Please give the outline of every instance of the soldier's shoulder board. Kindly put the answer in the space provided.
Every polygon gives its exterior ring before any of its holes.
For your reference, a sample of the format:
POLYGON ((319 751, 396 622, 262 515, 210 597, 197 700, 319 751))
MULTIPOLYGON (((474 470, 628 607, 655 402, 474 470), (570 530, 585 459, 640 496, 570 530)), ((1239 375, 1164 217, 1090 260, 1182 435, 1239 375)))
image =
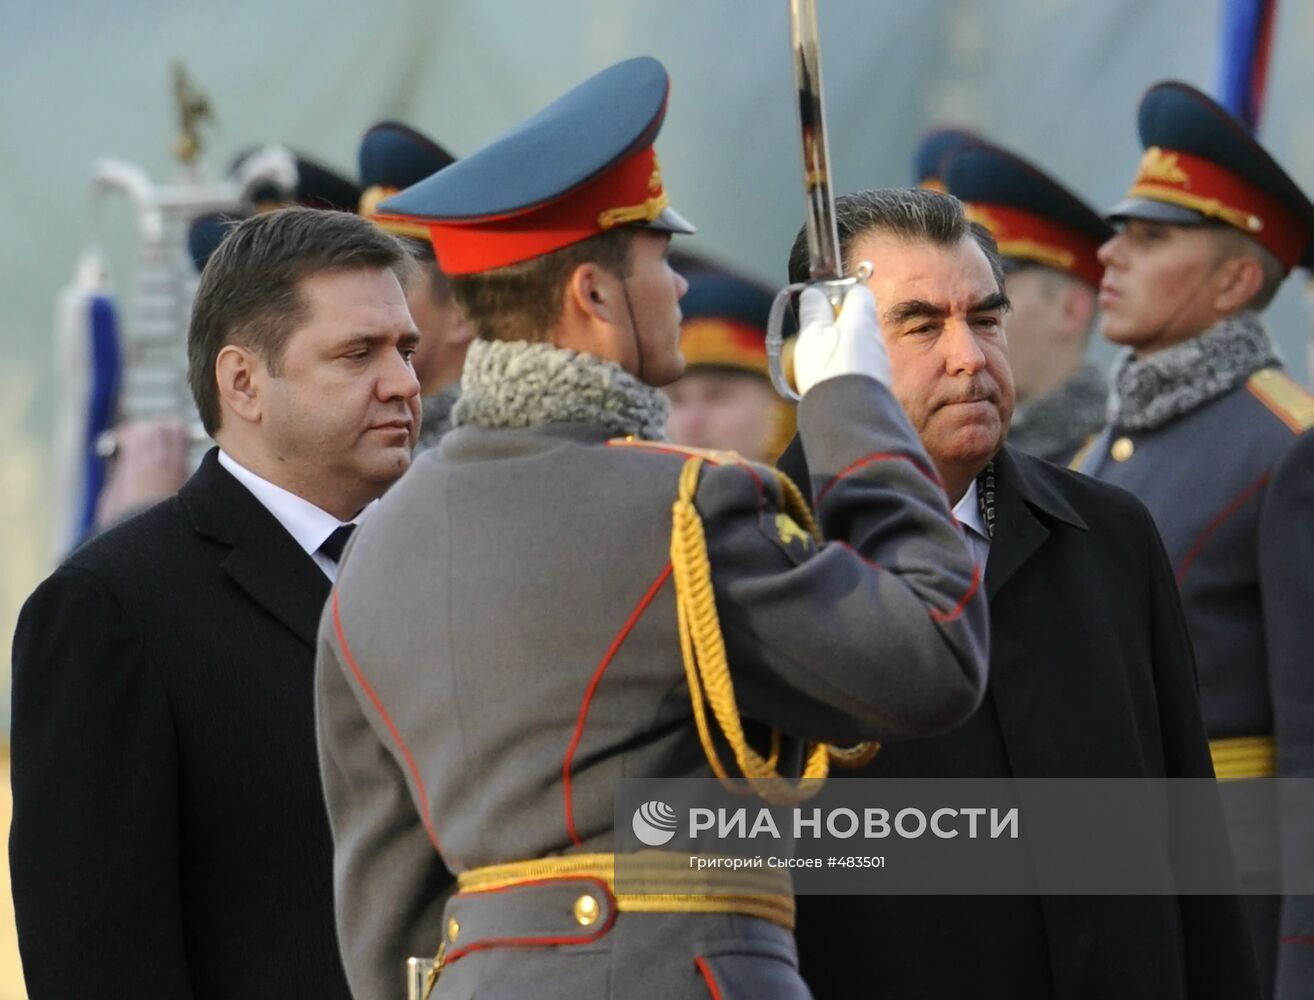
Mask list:
POLYGON ((1247 382, 1247 390, 1294 432, 1301 433, 1314 426, 1314 396, 1307 391, 1278 368, 1267 368, 1254 373, 1247 382))
POLYGON ((650 441, 627 437, 610 439, 606 442, 609 447, 639 448, 653 453, 670 454, 687 458, 696 457, 701 458, 714 465, 745 465, 750 463, 736 452, 728 450, 707 449, 681 445, 666 441, 650 441))

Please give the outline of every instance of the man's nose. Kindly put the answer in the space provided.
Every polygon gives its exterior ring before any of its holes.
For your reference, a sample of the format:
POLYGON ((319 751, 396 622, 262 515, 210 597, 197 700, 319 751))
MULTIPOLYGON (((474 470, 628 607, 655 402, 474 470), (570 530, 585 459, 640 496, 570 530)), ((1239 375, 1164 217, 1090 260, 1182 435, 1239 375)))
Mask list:
POLYGON ((969 322, 965 320, 953 320, 948 323, 941 337, 941 344, 944 355, 946 371, 950 374, 974 374, 985 367, 986 357, 969 322))
POLYGON ((413 367, 400 352, 391 353, 383 363, 385 367, 377 382, 377 393, 380 399, 384 401, 398 398, 407 399, 417 396, 420 391, 420 384, 413 367))
POLYGON ((689 281, 679 272, 672 269, 674 275, 676 280, 677 300, 682 299, 689 288, 689 281))
POLYGON ((1106 268, 1115 266, 1115 261, 1120 260, 1123 237, 1122 233, 1117 233, 1100 246, 1097 252, 1097 259, 1106 268))

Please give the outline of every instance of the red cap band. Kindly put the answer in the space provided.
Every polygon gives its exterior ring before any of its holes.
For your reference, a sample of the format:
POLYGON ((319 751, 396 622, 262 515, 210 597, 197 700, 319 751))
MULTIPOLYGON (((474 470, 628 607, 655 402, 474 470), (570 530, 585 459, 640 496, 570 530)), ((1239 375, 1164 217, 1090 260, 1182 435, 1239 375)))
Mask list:
POLYGON ((448 275, 479 273, 528 260, 590 238, 619 225, 653 221, 668 206, 654 149, 650 145, 558 199, 514 213, 477 219, 438 222, 418 217, 387 216, 426 226, 441 270, 448 275))
POLYGON ((681 351, 689 366, 721 366, 741 369, 769 377, 764 331, 744 323, 719 318, 697 317, 683 322, 681 333, 681 351))
POLYGON ((986 226, 994 237, 1003 256, 1035 262, 1078 277, 1095 287, 1099 286, 1104 270, 1096 255, 1101 243, 1098 238, 1057 224, 1047 218, 1011 206, 973 202, 966 207, 969 218, 986 226))
POLYGON ((1204 158, 1151 145, 1144 154, 1137 177, 1129 192, 1130 197, 1149 199, 1177 205, 1232 226, 1245 233, 1272 252, 1289 269, 1297 264, 1312 235, 1308 223, 1283 205, 1282 201, 1234 173, 1204 158))

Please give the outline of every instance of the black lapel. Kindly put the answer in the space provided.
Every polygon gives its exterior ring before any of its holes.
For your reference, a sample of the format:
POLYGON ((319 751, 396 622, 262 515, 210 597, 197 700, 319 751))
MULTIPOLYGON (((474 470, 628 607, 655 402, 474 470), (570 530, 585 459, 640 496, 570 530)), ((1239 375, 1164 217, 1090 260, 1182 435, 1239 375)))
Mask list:
POLYGON ((813 494, 810 475, 802 445, 801 436, 796 433, 776 462, 776 468, 790 478, 799 488, 807 502, 811 507, 813 494))
POLYGON ((212 449, 179 494, 198 533, 232 547, 222 564, 223 571, 257 603, 314 649, 320 616, 332 588, 325 574, 265 507, 217 462, 218 449, 212 449))
POLYGON ((1039 460, 1012 450, 1005 446, 995 458, 996 492, 996 531, 991 543, 986 575, 987 596, 992 601, 1003 587, 1049 538, 1050 530, 1038 512, 1084 530, 1088 526, 1062 496, 1037 473, 1036 466, 1044 466, 1039 460))

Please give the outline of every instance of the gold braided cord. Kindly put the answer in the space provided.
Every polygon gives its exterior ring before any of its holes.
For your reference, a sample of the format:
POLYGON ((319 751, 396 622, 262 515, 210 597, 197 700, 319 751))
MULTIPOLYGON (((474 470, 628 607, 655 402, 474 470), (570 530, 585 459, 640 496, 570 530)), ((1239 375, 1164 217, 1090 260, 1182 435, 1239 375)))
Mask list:
POLYGON ((997 245, 1001 255, 1029 260, 1063 271, 1071 271, 1076 263, 1075 254, 1063 248, 1028 239, 1000 240, 997 245))
MULTIPOLYGON (((776 768, 774 759, 763 758, 747 741, 736 702, 713 592, 705 535, 694 502, 702 457, 689 458, 682 469, 674 511, 671 552, 681 646, 694 716, 701 744, 712 770, 729 791, 758 795, 774 805, 794 804, 816 794, 829 770, 829 755, 825 745, 815 745, 809 750, 800 782, 790 786, 776 768), (706 710, 707 703, 747 783, 732 780, 717 752, 706 710)), ((772 735, 774 749, 779 736, 772 735)))
POLYGON ((1217 781, 1228 781, 1272 777, 1277 773, 1275 743, 1271 736, 1255 737, 1236 737, 1211 740, 1209 745, 1217 781))
POLYGON ((1128 193, 1130 197, 1142 197, 1178 205, 1190 209, 1210 218, 1215 218, 1247 233, 1259 232, 1263 227, 1263 221, 1255 214, 1226 205, 1217 198, 1205 198, 1172 188, 1150 183, 1136 183, 1128 193))
POLYGON ((847 747, 829 746, 828 750, 831 763, 846 769, 854 769, 862 767, 871 762, 881 750, 881 742, 866 742, 847 747))
POLYGON ((598 227, 604 231, 620 225, 638 222, 652 222, 669 206, 669 197, 664 191, 659 194, 635 205, 615 207, 607 209, 600 213, 597 220, 598 227))
MULTIPOLYGON (((773 469, 783 497, 785 511, 819 544, 822 540, 820 531, 809 505, 796 485, 785 473, 773 469)), ((882 748, 880 742, 866 742, 847 747, 827 746, 830 762, 846 769, 860 768, 871 762, 882 748)))

